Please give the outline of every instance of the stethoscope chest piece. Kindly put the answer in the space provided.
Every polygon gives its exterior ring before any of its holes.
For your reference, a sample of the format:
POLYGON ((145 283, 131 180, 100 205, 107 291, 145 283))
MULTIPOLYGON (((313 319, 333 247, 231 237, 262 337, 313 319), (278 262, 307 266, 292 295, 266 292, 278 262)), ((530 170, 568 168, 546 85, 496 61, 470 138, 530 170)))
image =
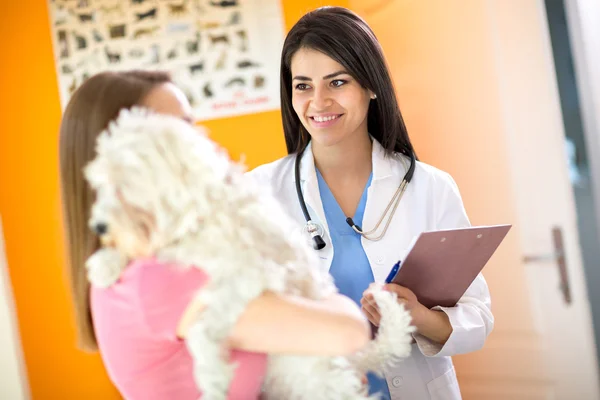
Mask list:
POLYGON ((324 231, 323 227, 319 224, 316 223, 310 220, 303 226, 302 232, 305 237, 310 237, 312 242, 313 247, 317 250, 324 248, 326 244, 323 239, 324 231))

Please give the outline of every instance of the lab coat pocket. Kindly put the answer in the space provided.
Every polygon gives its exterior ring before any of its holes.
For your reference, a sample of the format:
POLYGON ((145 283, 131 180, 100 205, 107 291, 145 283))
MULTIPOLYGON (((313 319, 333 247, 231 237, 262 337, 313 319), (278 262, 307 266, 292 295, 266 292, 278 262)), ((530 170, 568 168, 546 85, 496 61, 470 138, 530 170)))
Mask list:
MULTIPOLYGON (((379 282, 383 283, 390 273, 395 263, 404 259, 408 253, 409 249, 394 249, 393 251, 367 252, 370 260, 375 282, 379 282)), ((400 269, 402 265, 400 264, 400 269)))
POLYGON ((462 399, 454 367, 451 367, 450 369, 440 376, 430 381, 427 385, 431 400, 460 400, 462 399))

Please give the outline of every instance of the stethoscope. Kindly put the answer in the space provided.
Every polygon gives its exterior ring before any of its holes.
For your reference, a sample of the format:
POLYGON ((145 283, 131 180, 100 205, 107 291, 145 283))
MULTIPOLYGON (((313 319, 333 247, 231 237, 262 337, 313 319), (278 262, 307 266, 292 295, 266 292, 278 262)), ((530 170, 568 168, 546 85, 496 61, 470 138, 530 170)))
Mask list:
MULTIPOLYGON (((413 152, 410 152, 410 165, 399 186, 374 228, 367 232, 363 232, 362 228, 354 223, 353 219, 349 217, 346 220, 347 224, 357 233, 366 239, 372 241, 377 241, 383 238, 388 228, 408 184, 412 179, 416 164, 416 158, 413 152), (378 230, 381 224, 390 211, 391 212, 381 233, 377 236, 373 236, 378 230)), ((313 242, 313 246, 317 251, 322 249, 327 245, 323 239, 323 228, 312 220, 306 206, 301 187, 300 180, 300 162, 304 149, 296 155, 295 164, 295 183, 298 199, 303 213, 306 220, 305 230, 311 237, 313 242)))

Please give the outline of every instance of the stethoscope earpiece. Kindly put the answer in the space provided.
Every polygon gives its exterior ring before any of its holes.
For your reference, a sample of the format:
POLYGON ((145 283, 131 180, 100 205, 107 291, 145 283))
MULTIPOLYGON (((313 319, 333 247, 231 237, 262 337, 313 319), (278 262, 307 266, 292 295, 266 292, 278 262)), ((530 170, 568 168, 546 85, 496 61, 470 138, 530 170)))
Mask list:
POLYGON ((356 232, 360 234, 362 234, 362 230, 361 227, 356 225, 351 217, 347 217, 349 218, 346 218, 346 223, 356 232))
POLYGON ((324 240, 321 235, 317 235, 312 238, 313 240, 313 248, 314 246, 315 250, 319 250, 323 249, 326 245, 326 244, 324 240))

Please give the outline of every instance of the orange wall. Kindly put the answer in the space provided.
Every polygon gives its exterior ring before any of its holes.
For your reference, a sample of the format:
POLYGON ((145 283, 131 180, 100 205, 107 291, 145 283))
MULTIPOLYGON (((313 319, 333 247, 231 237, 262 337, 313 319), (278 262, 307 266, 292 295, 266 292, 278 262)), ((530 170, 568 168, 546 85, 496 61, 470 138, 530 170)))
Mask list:
MULTIPOLYGON (((0 27, 0 111, 0 213, 3 219, 9 270, 14 292, 27 371, 33 399, 59 398, 64 399, 115 399, 119 397, 108 381, 99 357, 77 351, 74 347, 75 337, 66 279, 63 270, 63 255, 58 196, 58 169, 57 134, 60 118, 60 107, 54 66, 48 14, 45 0, 0 1, 2 20, 0 27)), ((234 159, 244 152, 250 167, 281 157, 285 151, 279 112, 271 112, 235 118, 213 121, 205 124, 212 132, 212 136, 230 150, 234 159)), ((303 13, 318 6, 331 3, 318 0, 284 0, 285 23, 289 28, 303 13)), ((345 6, 348 1, 337 1, 333 4, 345 6)))

